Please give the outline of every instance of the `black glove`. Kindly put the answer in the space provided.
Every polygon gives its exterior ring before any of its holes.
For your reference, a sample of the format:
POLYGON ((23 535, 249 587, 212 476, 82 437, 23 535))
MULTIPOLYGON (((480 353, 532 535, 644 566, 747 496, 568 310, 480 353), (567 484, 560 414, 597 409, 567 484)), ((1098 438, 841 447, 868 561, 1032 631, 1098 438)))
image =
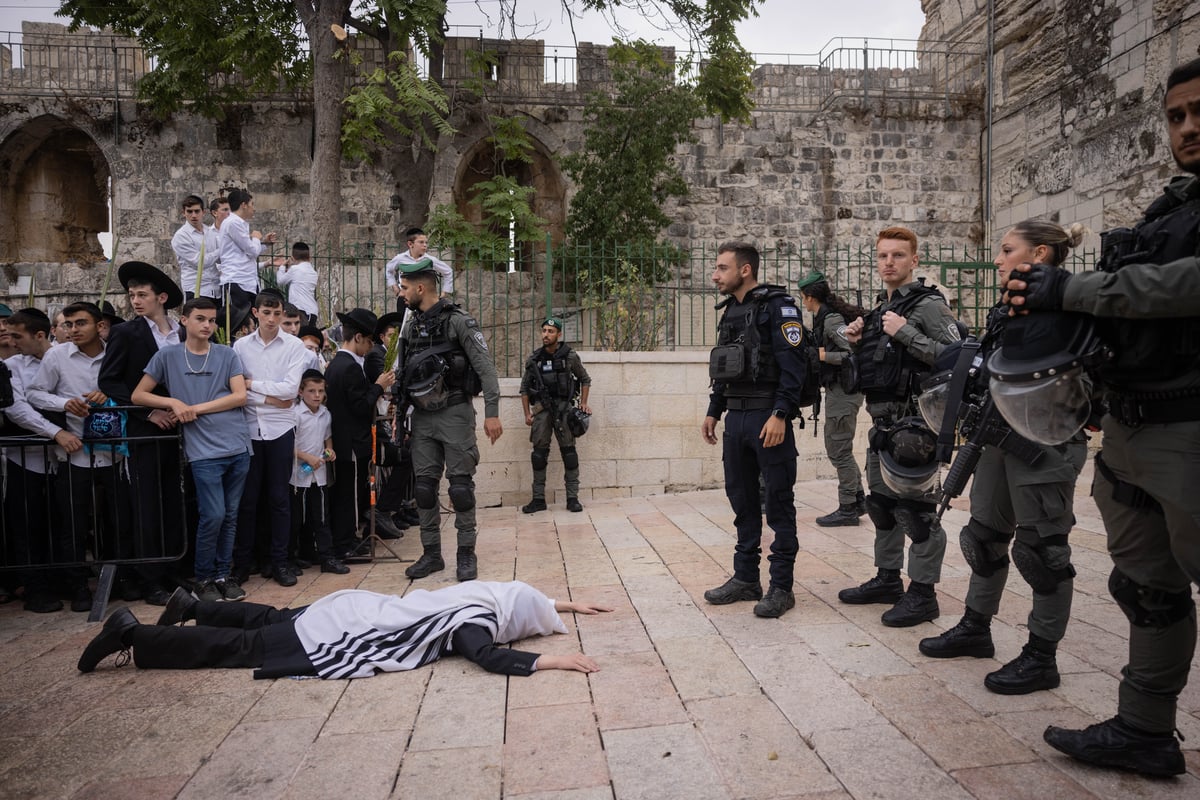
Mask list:
POLYGON ((1043 264, 1033 264, 1029 272, 1015 272, 1010 276, 1009 286, 1013 280, 1023 281, 1027 287, 1023 289, 1007 289, 1004 301, 1011 305, 1012 299, 1018 297, 1024 298, 1024 303, 1012 307, 1018 312, 1039 310, 1046 311, 1062 310, 1065 287, 1073 275, 1064 269, 1043 264))

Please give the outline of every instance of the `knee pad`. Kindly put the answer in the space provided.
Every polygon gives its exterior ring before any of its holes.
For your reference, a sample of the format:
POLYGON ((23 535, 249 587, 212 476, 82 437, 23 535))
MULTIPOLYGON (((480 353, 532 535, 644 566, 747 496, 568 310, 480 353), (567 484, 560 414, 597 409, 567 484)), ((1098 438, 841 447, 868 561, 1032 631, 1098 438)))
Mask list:
POLYGON ((1139 627, 1161 629, 1188 618, 1193 613, 1195 605, 1192 599, 1190 587, 1180 592, 1173 593, 1149 588, 1134 581, 1115 567, 1109 577, 1109 591, 1132 625, 1139 627))
POLYGON ((579 460, 576 448, 573 446, 560 448, 560 451, 565 469, 570 470, 578 469, 579 465, 579 460))
POLYGON ((1066 535, 1047 537, 1038 537, 1035 531, 1019 528, 1012 551, 1013 562, 1022 576, 1036 594, 1050 595, 1057 589, 1059 584, 1074 577, 1076 573, 1069 560, 1070 550, 1066 535))
POLYGON ((921 544, 928 540, 937 523, 936 515, 928 504, 905 501, 899 501, 893 512, 896 527, 915 544, 921 544))
POLYGON ((1011 537, 1003 532, 984 525, 972 516, 960 534, 960 546, 965 559, 973 573, 985 578, 990 578, 998 571, 1008 566, 1010 562, 1007 553, 995 560, 989 556, 986 546, 993 543, 1007 543, 1011 537))
POLYGON ((430 509, 438 507, 438 487, 439 481, 435 479, 426 477, 419 477, 415 479, 414 496, 416 504, 419 509, 430 509))
POLYGON ((450 476, 448 494, 451 505, 456 512, 471 511, 475 506, 474 487, 470 476, 450 476))
POLYGON ((549 448, 534 448, 531 453, 531 465, 535 471, 542 471, 546 470, 548 464, 549 448))
POLYGON ((865 501, 868 516, 877 529, 884 530, 890 530, 895 527, 896 521, 893 511, 896 505, 896 501, 882 496, 876 493, 872 493, 866 496, 865 501))

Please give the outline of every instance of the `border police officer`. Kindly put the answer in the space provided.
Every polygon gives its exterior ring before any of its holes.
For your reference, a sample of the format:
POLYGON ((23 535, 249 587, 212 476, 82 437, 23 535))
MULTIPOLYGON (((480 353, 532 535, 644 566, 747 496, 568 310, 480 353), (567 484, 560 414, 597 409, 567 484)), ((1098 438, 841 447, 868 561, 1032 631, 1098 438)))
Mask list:
POLYGON ((439 483, 444 470, 449 483, 448 496, 455 515, 458 543, 456 577, 460 582, 477 578, 475 497, 473 477, 479 460, 475 431, 476 418, 472 397, 482 391, 484 398, 484 433, 493 444, 504 433, 499 417, 499 387, 497 374, 484 337, 476 321, 454 304, 440 298, 439 280, 431 260, 425 259, 412 264, 401 264, 400 294, 413 316, 406 328, 403 391, 413 409, 411 420, 411 456, 415 478, 414 494, 419 516, 423 555, 405 571, 409 578, 421 578, 444 568, 440 532, 439 483))
POLYGON ((734 512, 737 535, 733 576, 724 585, 704 592, 705 599, 711 604, 726 604, 743 600, 758 600, 753 612, 760 617, 778 617, 794 606, 793 567, 798 548, 793 487, 796 477, 797 452, 791 420, 797 415, 806 370, 803 351, 804 333, 794 299, 781 287, 758 283, 759 252, 751 244, 729 241, 720 245, 712 281, 726 298, 718 307, 725 307, 710 363, 713 386, 701 434, 706 443, 716 444, 716 422, 727 411, 723 436, 723 461, 727 496, 734 512), (765 486, 765 515, 775 537, 771 545, 769 590, 764 598, 759 575, 762 516, 759 486, 760 474, 765 486))
POLYGON ((579 500, 579 458, 575 446, 576 438, 566 424, 566 415, 577 397, 582 413, 591 414, 588 402, 591 380, 577 353, 565 343, 561 342, 562 321, 550 316, 541 325, 542 346, 530 356, 526 363, 520 390, 526 425, 531 427, 533 481, 531 502, 522 507, 522 512, 527 514, 545 510, 545 483, 551 437, 557 438, 563 462, 567 510, 580 513, 584 508, 579 500))
POLYGON ((1079 731, 1049 726, 1044 739, 1057 749, 1083 762, 1159 775, 1183 774, 1187 766, 1174 735, 1178 697, 1186 685, 1196 644, 1197 621, 1191 583, 1200 583, 1200 394, 1200 120, 1200 58, 1176 68, 1167 79, 1165 110, 1171 151, 1179 167, 1191 175, 1174 179, 1136 227, 1105 233, 1101 270, 1076 276, 1043 264, 1021 265, 1007 285, 1007 297, 1017 312, 1069 311, 1091 315, 1114 357, 1099 366, 1108 413, 1102 418, 1103 449, 1096 459, 1093 494, 1103 519, 1114 564, 1108 587, 1130 622, 1128 662, 1122 671, 1116 717, 1079 731))
POLYGON ((941 293, 911 278, 918 263, 916 234, 903 227, 890 227, 879 233, 876 246, 877 268, 885 287, 874 310, 848 324, 845 337, 856 350, 860 386, 874 423, 867 458, 867 482, 871 493, 866 499, 867 512, 876 527, 875 554, 876 576, 863 584, 839 592, 839 600, 851 604, 896 604, 882 615, 883 624, 893 627, 908 627, 937 618, 939 611, 934 585, 938 582, 945 548, 945 533, 935 514, 937 493, 924 488, 897 492, 884 483, 880 453, 887 438, 914 407, 913 398, 919 379, 946 345, 961 339, 960 329, 941 293), (899 573, 904 561, 904 537, 910 538, 909 561, 910 585, 906 593, 899 573))

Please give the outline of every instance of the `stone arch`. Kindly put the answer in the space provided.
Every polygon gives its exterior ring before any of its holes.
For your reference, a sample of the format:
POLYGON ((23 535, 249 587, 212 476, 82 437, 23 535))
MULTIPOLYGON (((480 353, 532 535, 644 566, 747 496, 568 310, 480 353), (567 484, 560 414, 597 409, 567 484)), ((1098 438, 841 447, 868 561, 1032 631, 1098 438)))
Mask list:
MULTIPOLYGON (((533 139, 534 150, 532 163, 510 162, 505 166, 509 174, 515 176, 522 185, 533 186, 535 190, 533 212, 547 221, 547 228, 554 243, 562 242, 565 225, 566 209, 566 182, 552 154, 556 151, 557 139, 548 128, 530 120, 525 123, 533 139)), ((495 152, 486 130, 478 130, 472 140, 461 148, 453 182, 453 203, 461 215, 475 225, 481 221, 482 212, 475 198, 474 187, 480 182, 490 179, 495 173, 495 152)), ((531 247, 521 248, 517 258, 521 271, 538 271, 545 251, 545 243, 537 243, 531 247)))
POLYGON ((98 234, 109 230, 109 187, 112 175, 108 158, 93 138, 71 123, 52 115, 42 115, 25 123, 0 142, 0 260, 11 262, 91 263, 104 258, 98 234))

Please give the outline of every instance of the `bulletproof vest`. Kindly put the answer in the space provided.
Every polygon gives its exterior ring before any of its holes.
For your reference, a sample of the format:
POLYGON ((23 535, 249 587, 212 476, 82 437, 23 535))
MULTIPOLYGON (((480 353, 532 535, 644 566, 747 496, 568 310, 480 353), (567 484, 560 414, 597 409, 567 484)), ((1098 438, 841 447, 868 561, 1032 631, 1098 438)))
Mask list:
POLYGON ((859 391, 865 393, 869 402, 884 402, 888 400, 906 398, 911 395, 921 379, 931 368, 910 354, 907 349, 883 332, 882 316, 888 310, 906 318, 925 300, 931 298, 944 303, 945 299, 937 289, 919 283, 904 296, 898 291, 893 292, 891 299, 878 305, 864 317, 864 326, 856 359, 859 375, 859 391))
POLYGON ((526 368, 533 371, 536 377, 534 384, 549 397, 542 399, 565 400, 572 400, 578 391, 577 383, 568 363, 568 357, 571 351, 568 345, 560 343, 553 354, 547 353, 544 347, 539 349, 532 355, 527 363, 526 368))
POLYGON ((423 360, 417 357, 426 351, 432 350, 447 363, 446 384, 450 390, 477 396, 482 390, 482 381, 470 363, 465 351, 457 340, 452 341, 448 334, 448 321, 453 314, 466 315, 458 305, 440 300, 434 307, 416 316, 411 322, 406 339, 406 362, 412 364, 419 363, 423 360))
MULTIPOLYGON (((1148 384, 1168 381, 1200 369, 1200 317, 1183 318, 1139 319, 1097 318, 1096 325, 1102 339, 1113 351, 1113 358, 1101 364, 1099 371, 1102 381, 1116 391, 1136 385, 1143 392, 1148 384)), ((1165 264, 1182 258, 1200 255, 1200 180, 1193 178, 1176 178, 1147 210, 1145 218, 1136 228, 1107 231, 1102 236, 1102 255, 1099 268, 1107 272, 1117 272, 1126 265, 1138 263, 1165 264)))
MULTIPOLYGON (((827 348, 825 337, 825 322, 830 312, 827 306, 822 305, 815 316, 812 333, 814 346, 818 348, 827 348)), ((831 364, 824 362, 819 362, 819 381, 822 387, 828 387, 839 382, 840 365, 831 364)))
POLYGON ((779 382, 781 371, 773 353, 770 335, 763 336, 762 329, 769 326, 768 300, 777 297, 789 297, 782 286, 762 285, 751 291, 742 303, 728 302, 718 328, 718 346, 739 346, 742 350, 742 368, 738 376, 724 381, 725 397, 756 398, 773 398, 779 382))

